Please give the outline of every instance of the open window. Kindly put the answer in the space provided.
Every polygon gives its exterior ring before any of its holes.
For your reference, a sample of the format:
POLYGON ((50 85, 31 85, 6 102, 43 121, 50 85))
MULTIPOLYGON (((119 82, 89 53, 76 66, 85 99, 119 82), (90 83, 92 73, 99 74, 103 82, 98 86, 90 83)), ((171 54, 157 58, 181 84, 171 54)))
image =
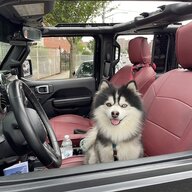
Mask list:
POLYGON ((78 78, 93 77, 94 75, 94 48, 95 42, 93 37, 86 37, 80 36, 76 37, 75 36, 71 37, 48 37, 42 38, 42 40, 35 45, 31 47, 31 52, 29 56, 32 62, 32 71, 33 77, 32 75, 33 80, 64 79, 74 78, 78 78))
POLYGON ((157 34, 159 35, 155 35, 154 40, 154 47, 153 56, 153 60, 156 65, 156 72, 159 73, 163 73, 167 71, 168 52, 169 40, 169 36, 166 34, 157 34))
MULTIPOLYGON (((116 66, 116 72, 124 66, 127 65, 132 66, 132 64, 129 58, 129 51, 128 49, 129 41, 134 38, 139 37, 139 36, 146 37, 150 46, 151 54, 152 55, 153 42, 154 36, 152 35, 119 35, 117 39, 118 44, 119 42, 120 48, 120 60, 118 64, 116 66)), ((135 51, 137 51, 136 49, 135 51)))

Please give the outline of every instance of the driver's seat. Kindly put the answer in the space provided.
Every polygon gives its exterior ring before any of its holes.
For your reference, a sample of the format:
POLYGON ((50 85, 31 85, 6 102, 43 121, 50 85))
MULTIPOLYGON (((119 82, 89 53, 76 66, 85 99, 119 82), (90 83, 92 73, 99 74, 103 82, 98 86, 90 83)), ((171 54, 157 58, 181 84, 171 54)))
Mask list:
MULTIPOLYGON (((184 69, 176 69, 168 72, 160 76, 150 87, 147 91, 143 98, 144 106, 146 114, 146 119, 143 131, 143 141, 145 153, 145 156, 152 156, 165 154, 183 151, 192 149, 192 53, 192 22, 186 25, 179 28, 176 33, 176 55, 179 63, 184 69)), ((73 165, 82 164, 82 158, 77 156, 63 161, 63 167, 68 166, 73 161, 73 165)))

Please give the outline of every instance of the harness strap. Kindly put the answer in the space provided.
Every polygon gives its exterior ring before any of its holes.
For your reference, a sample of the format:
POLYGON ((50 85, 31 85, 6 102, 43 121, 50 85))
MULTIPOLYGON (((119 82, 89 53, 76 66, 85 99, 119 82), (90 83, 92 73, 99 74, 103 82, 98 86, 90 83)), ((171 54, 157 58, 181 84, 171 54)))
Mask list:
POLYGON ((116 144, 112 143, 113 153, 114 161, 118 161, 117 153, 116 144))

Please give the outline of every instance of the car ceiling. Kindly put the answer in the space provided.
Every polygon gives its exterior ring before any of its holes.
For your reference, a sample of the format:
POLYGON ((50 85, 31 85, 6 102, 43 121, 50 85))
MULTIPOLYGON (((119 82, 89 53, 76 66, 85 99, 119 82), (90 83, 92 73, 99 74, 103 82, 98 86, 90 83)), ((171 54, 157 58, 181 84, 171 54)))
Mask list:
POLYGON ((12 23, 21 24, 26 26, 37 27, 41 27, 42 25, 42 16, 48 13, 53 9, 55 0, 8 0, 10 1, 4 0, 0 0, 0 15, 7 19, 9 19, 12 23))

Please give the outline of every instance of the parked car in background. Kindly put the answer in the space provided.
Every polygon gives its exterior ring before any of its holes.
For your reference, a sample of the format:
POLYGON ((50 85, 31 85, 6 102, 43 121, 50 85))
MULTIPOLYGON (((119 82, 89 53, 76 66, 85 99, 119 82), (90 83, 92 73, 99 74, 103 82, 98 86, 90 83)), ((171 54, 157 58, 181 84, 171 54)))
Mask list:
POLYGON ((92 77, 94 73, 94 69, 93 60, 89 61, 85 61, 81 64, 80 65, 76 71, 75 73, 74 71, 74 75, 76 78, 87 77, 92 77))
MULTIPOLYGON (((87 77, 93 77, 94 73, 94 69, 93 60, 89 61, 85 61, 81 64, 80 65, 76 71, 76 72, 73 73, 74 77, 78 78, 87 77)), ((120 61, 116 64, 115 68, 115 72, 116 72, 122 68, 124 66, 121 60, 118 60, 120 61)))

